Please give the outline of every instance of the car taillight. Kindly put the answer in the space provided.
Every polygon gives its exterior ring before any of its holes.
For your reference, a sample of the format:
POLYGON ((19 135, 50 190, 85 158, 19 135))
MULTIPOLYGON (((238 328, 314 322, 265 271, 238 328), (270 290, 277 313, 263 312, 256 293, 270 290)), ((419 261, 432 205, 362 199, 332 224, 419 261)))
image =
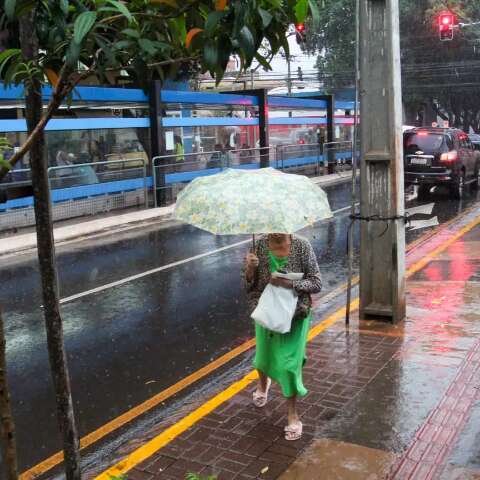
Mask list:
POLYGON ((450 163, 456 161, 458 157, 457 151, 452 151, 445 153, 441 154, 440 160, 441 162, 450 163))

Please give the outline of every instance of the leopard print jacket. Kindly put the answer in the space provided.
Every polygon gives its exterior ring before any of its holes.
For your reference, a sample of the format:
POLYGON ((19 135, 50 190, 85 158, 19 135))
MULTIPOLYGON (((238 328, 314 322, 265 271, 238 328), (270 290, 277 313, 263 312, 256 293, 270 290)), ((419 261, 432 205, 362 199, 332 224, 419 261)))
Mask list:
MULTIPOLYGON (((304 274, 303 280, 294 281, 294 289, 298 295, 298 300, 296 312, 293 318, 306 318, 312 305, 311 294, 320 293, 322 286, 322 282, 319 268, 315 253, 309 241, 299 236, 293 235, 292 238, 291 251, 285 269, 287 272, 302 273, 304 274)), ((266 236, 259 239, 256 243, 255 252, 259 259, 259 265, 251 282, 245 278, 245 269, 243 277, 247 292, 250 314, 256 308, 259 299, 263 291, 268 284, 271 276, 268 253, 268 240, 266 236)))

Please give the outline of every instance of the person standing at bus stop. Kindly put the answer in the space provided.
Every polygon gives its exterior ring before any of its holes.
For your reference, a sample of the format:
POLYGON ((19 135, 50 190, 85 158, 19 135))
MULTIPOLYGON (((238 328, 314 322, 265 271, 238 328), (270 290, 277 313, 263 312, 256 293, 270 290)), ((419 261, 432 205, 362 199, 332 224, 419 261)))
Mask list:
POLYGON ((253 404, 261 409, 266 405, 272 379, 279 384, 283 394, 287 398, 288 412, 288 423, 285 429, 285 439, 292 441, 301 439, 303 426, 297 411, 297 397, 306 395, 307 391, 303 384, 302 370, 306 360, 306 343, 311 320, 312 294, 320 292, 322 285, 317 259, 311 244, 307 240, 295 235, 279 234, 270 234, 256 242, 255 251, 248 254, 246 260, 245 277, 250 309, 253 312, 265 287, 270 283, 281 288, 293 289, 299 297, 290 332, 283 334, 272 332, 256 323, 256 353, 254 363, 259 375, 257 388, 253 394, 253 404), (303 273, 303 279, 295 281, 272 277, 272 273, 280 270, 289 273, 303 273))

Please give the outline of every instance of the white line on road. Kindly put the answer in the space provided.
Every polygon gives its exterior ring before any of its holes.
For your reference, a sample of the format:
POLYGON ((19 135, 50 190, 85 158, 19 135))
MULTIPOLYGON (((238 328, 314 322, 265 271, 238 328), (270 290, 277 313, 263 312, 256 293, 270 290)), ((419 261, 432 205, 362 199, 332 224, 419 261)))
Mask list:
MULTIPOLYGON (((119 286, 171 268, 185 264, 208 256, 240 246, 245 244, 251 242, 251 239, 241 241, 213 250, 194 256, 181 260, 133 275, 114 282, 99 286, 95 288, 60 299, 60 304, 64 304, 87 296, 107 290, 111 288, 119 286)), ((345 211, 351 209, 351 205, 343 208, 333 211, 333 215, 344 212, 345 211)))

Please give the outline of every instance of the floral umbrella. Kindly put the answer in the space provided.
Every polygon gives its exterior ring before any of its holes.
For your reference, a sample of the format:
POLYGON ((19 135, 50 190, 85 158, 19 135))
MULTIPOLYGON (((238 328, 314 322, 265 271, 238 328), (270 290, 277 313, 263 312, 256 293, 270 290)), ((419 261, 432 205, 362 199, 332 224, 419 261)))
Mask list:
POLYGON ((293 233, 320 220, 333 217, 326 193, 308 178, 300 175, 286 174, 272 168, 265 168, 257 170, 228 169, 221 173, 212 176, 195 178, 178 196, 174 216, 179 220, 215 234, 226 235, 242 234, 293 233))

